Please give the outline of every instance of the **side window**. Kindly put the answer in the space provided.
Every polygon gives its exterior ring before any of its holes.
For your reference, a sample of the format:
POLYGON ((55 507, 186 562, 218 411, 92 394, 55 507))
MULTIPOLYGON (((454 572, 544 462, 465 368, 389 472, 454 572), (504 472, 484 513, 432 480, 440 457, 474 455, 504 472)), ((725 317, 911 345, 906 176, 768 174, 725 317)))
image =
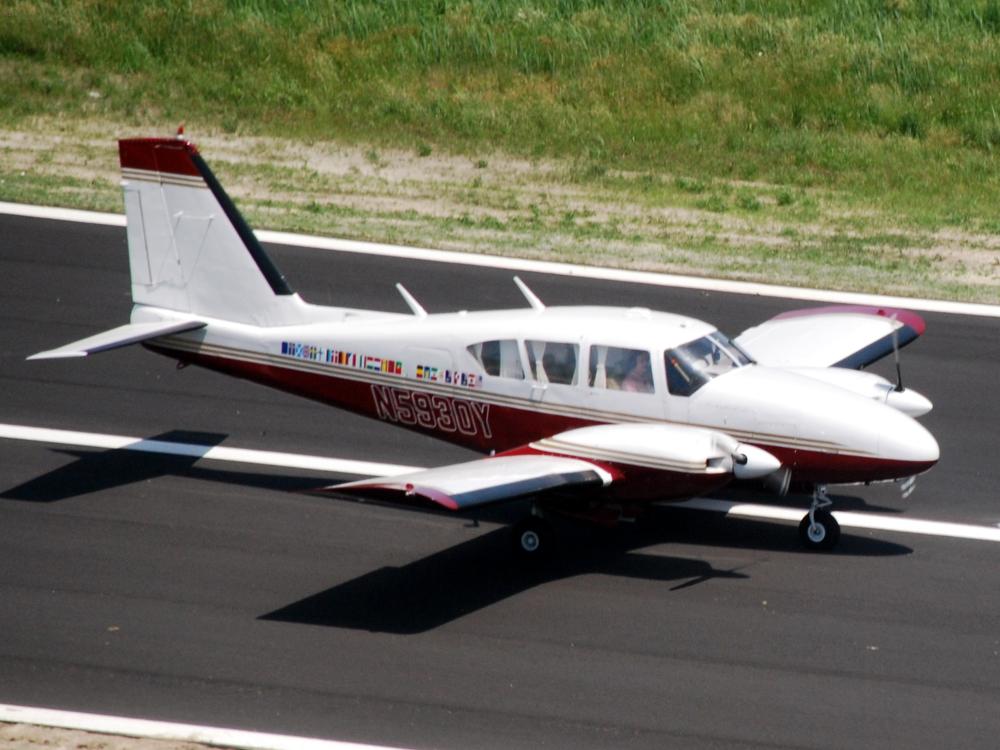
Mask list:
POLYGON ((470 353, 482 367, 485 373, 492 376, 523 380, 525 376, 518 349, 517 340, 496 340, 473 344, 467 348, 470 353))
POLYGON ((579 349, 578 344, 556 342, 532 341, 528 340, 526 344, 532 376, 540 383, 566 384, 571 385, 576 382, 577 365, 579 349))
POLYGON ((590 351, 589 383, 591 387, 642 393, 652 393, 654 389, 650 355, 647 351, 600 345, 593 345, 590 351))

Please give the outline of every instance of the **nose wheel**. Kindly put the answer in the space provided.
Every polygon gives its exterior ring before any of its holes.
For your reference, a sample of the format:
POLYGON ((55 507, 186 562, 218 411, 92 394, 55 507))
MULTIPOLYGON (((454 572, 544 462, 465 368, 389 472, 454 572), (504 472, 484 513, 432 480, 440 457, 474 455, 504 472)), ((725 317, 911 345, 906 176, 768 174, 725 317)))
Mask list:
POLYGON ((827 494, 826 486, 820 485, 815 488, 810 511, 803 517, 798 529, 800 540, 805 548, 814 551, 828 551, 833 549, 838 543, 840 536, 840 525, 834 517, 827 509, 832 503, 827 494))

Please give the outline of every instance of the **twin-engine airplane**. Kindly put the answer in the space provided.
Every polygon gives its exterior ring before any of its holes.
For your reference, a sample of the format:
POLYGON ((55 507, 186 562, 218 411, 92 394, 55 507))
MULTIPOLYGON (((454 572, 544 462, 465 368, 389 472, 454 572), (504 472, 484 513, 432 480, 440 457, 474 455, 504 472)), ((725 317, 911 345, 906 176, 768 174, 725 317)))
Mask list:
POLYGON ((827 484, 899 480, 927 471, 940 458, 936 439, 914 419, 932 408, 927 398, 859 369, 897 350, 924 332, 924 320, 909 311, 857 307, 822 308, 785 313, 730 339, 706 322, 643 308, 547 307, 515 276, 529 306, 521 310, 429 314, 402 286, 396 285, 413 314, 399 314, 307 304, 289 287, 194 146, 177 137, 120 140, 133 306, 129 324, 30 358, 79 357, 135 343, 171 358, 263 384, 476 449, 489 456, 470 462, 331 486, 331 492, 381 496, 457 511, 527 496, 535 498, 533 512, 515 527, 514 548, 527 557, 540 556, 550 547, 549 514, 560 514, 609 524, 630 517, 647 502, 685 499, 715 490, 734 480, 758 480, 782 495, 792 486, 813 488, 812 505, 800 524, 800 537, 808 549, 831 549, 839 539, 839 526, 828 508, 827 484))

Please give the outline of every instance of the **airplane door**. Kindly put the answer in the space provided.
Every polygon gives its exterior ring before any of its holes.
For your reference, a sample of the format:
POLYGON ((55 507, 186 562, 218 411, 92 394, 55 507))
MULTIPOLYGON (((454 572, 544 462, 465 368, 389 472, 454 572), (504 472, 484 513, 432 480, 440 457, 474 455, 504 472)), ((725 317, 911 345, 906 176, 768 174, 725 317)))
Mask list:
POLYGON ((579 386, 582 376, 580 357, 581 347, 579 341, 526 340, 525 347, 531 381, 530 397, 532 401, 549 404, 579 407, 583 400, 583 391, 579 386))
POLYGON ((532 397, 534 383, 527 377, 520 347, 515 339, 500 339, 485 341, 470 345, 467 349, 478 371, 482 373, 481 389, 487 392, 521 400, 525 400, 532 397))

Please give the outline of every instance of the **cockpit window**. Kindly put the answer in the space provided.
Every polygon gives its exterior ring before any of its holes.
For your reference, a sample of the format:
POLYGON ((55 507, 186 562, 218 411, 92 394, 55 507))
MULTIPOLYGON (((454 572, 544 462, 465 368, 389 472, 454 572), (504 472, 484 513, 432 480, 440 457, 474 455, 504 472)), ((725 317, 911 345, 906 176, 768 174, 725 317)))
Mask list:
POLYGON ((504 378, 524 380, 524 373, 516 340, 492 340, 470 345, 468 350, 481 366, 486 374, 504 378))
POLYGON ((668 390, 672 395, 689 396, 710 380, 729 371, 752 363, 751 359, 734 343, 721 333, 717 331, 665 352, 665 362, 668 390))

